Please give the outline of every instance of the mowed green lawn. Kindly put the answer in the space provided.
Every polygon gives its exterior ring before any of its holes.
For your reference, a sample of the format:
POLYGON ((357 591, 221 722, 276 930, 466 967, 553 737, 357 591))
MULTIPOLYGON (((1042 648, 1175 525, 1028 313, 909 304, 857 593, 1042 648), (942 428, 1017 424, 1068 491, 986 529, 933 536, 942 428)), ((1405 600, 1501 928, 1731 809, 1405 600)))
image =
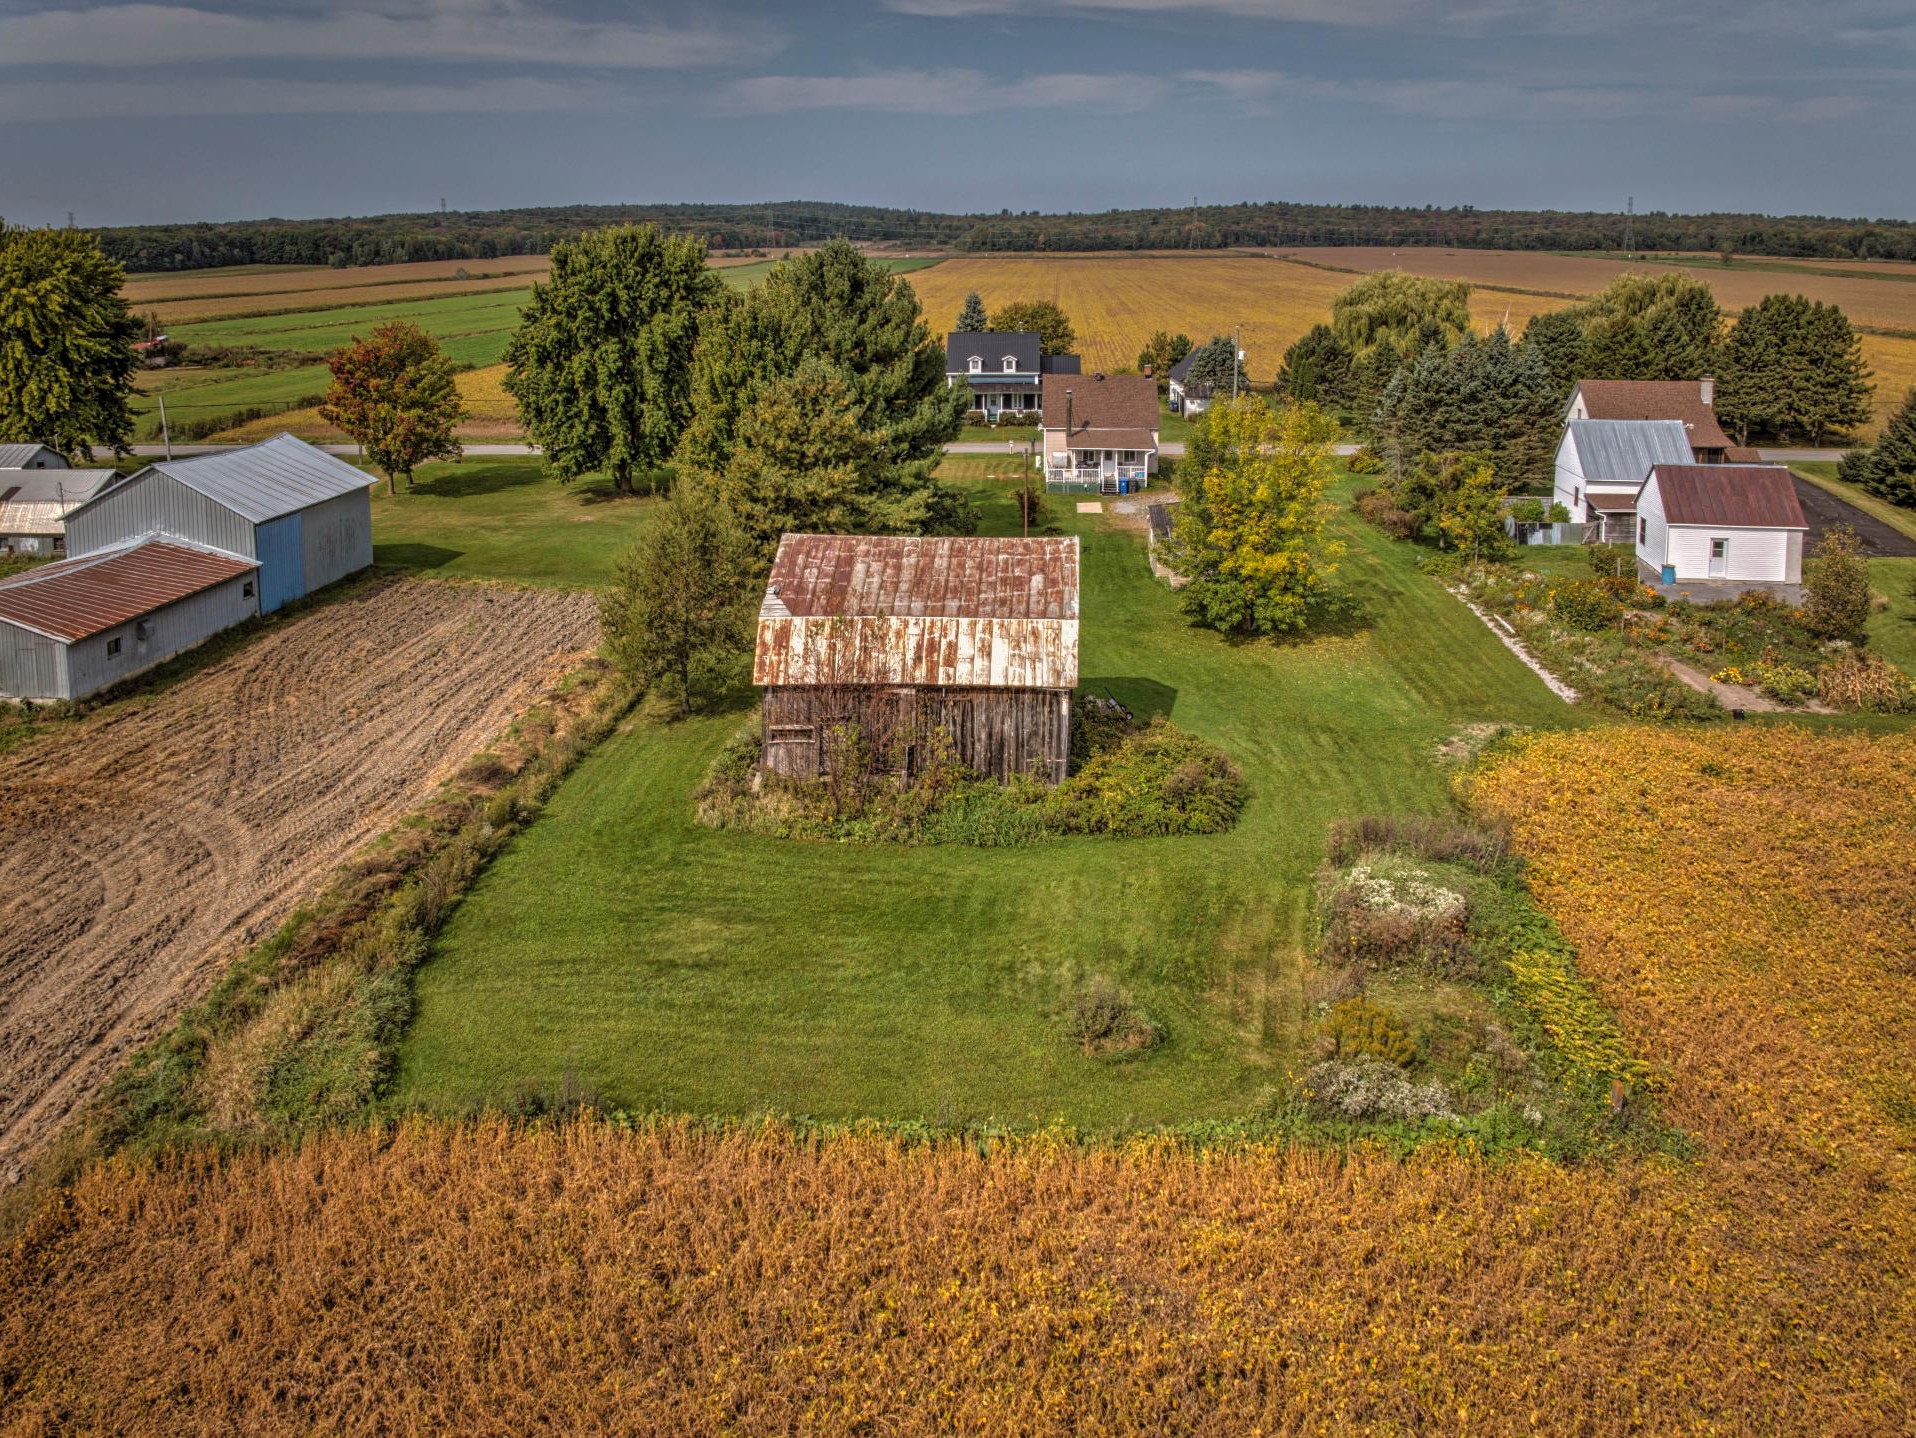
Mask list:
MULTIPOLYGON (((744 707, 678 724, 636 719, 588 759, 463 903, 419 975, 417 1019, 403 1050, 396 1102, 455 1110, 578 1082, 617 1106, 731 1114, 765 1111, 956 1122, 1054 1120, 1105 1130, 1248 1114, 1297 1053, 1312 879, 1330 820, 1369 812, 1441 810, 1448 791, 1430 749, 1458 724, 1489 719, 1547 726, 1578 722, 1465 611, 1413 566, 1413 552, 1345 519, 1348 578, 1371 612, 1364 628, 1299 644, 1234 643, 1188 626, 1146 567, 1142 537, 1053 496, 1054 522, 1083 538, 1083 686, 1115 695, 1142 715, 1162 714, 1226 746, 1245 769, 1253 795, 1240 827, 1225 836, 1147 841, 1071 840, 1012 850, 825 845, 716 833, 693 822, 690 794, 722 743, 750 719, 744 707), (1168 1042, 1143 1059, 1085 1058, 1063 1036, 1058 1007, 1074 979, 1095 972, 1113 977, 1168 1028, 1168 1042)), ((978 479, 992 532, 1015 532, 1008 483, 978 479)), ((996 460, 951 461, 953 474, 988 474, 996 460)))
POLYGON ((425 466, 415 475, 415 488, 390 495, 382 481, 373 496, 374 558, 379 565, 459 577, 504 579, 515 582, 581 588, 602 584, 653 508, 654 500, 617 496, 606 480, 582 480, 569 485, 542 476, 538 459, 514 457, 425 466))

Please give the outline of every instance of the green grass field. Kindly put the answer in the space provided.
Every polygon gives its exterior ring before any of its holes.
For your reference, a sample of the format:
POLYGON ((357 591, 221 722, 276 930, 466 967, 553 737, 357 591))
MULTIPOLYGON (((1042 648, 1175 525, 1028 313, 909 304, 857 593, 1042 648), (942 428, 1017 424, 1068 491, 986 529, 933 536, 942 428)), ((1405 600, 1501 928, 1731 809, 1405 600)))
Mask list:
MULTIPOLYGON (((1253 795, 1240 827, 1225 836, 1147 841, 1063 841, 1015 850, 833 846, 718 833, 693 823, 689 796, 722 742, 750 719, 746 704, 680 724, 636 719, 583 763, 535 826, 498 860, 459 909, 419 977, 417 1018, 404 1048, 395 1101, 451 1110, 576 1080, 617 1106, 734 1114, 764 1110, 941 1121, 1061 1119, 1102 1130, 1247 1114, 1296 1053, 1312 883, 1328 822, 1343 815, 1443 808, 1448 790, 1430 747, 1459 724, 1485 719, 1558 726, 1579 721, 1414 564, 1415 553, 1343 518, 1349 583, 1369 609, 1363 626, 1301 644, 1235 643, 1183 623, 1170 592, 1149 577, 1140 535, 1054 495, 1052 521, 1084 539, 1082 682, 1218 741, 1244 766, 1253 795), (1168 1042, 1139 1061, 1087 1059, 1063 1038, 1056 1009, 1069 983, 1088 972, 1112 975, 1169 1028, 1168 1042)), ((985 498, 988 532, 1013 530, 1008 482, 981 480, 999 461, 980 456, 949 464, 985 498)))
MULTIPOLYGON (((165 392, 169 419, 176 424, 231 415, 252 408, 287 408, 324 392, 328 378, 322 357, 376 326, 398 320, 412 321, 433 334, 458 366, 476 368, 499 363, 531 292, 529 287, 450 296, 206 320, 169 327, 169 337, 193 347, 230 347, 292 352, 313 356, 313 364, 278 370, 188 367, 156 376, 134 399, 138 440, 160 437, 157 391, 165 392)), ((750 288, 766 275, 774 261, 716 269, 725 283, 736 289, 750 288)), ((901 273, 938 263, 931 259, 880 260, 881 265, 901 273)))
POLYGON ((417 473, 415 488, 389 496, 383 483, 375 490, 373 502, 375 561, 380 565, 458 577, 502 579, 522 583, 580 588, 601 584, 654 507, 652 499, 618 497, 604 480, 585 480, 566 485, 542 476, 538 459, 504 458, 425 466, 417 473))
POLYGON ((326 365, 317 363, 284 369, 190 367, 158 372, 133 397, 132 408, 136 418, 136 440, 158 440, 161 432, 158 394, 164 393, 168 418, 177 439, 183 432, 181 427, 191 422, 229 416, 243 410, 266 407, 282 410, 323 394, 330 378, 326 365))

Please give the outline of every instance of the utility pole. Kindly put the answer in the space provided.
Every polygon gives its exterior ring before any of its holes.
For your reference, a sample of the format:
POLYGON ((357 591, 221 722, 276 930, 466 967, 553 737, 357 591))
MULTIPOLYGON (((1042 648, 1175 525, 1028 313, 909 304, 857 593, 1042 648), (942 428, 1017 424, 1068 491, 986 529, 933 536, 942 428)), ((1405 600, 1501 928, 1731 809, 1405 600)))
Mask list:
POLYGON ((1627 197, 1625 238, 1624 245, 1627 260, 1634 259, 1633 219, 1634 213, 1634 196, 1627 197))
POLYGON ((170 461, 173 457, 171 453, 170 442, 170 430, 168 424, 164 397, 163 393, 157 393, 159 412, 162 424, 163 442, 165 458, 170 461))
POLYGON ((1233 375, 1232 398, 1234 402, 1238 397, 1238 384, 1242 358, 1242 352, 1239 341, 1240 327, 1234 325, 1233 336, 1233 375))

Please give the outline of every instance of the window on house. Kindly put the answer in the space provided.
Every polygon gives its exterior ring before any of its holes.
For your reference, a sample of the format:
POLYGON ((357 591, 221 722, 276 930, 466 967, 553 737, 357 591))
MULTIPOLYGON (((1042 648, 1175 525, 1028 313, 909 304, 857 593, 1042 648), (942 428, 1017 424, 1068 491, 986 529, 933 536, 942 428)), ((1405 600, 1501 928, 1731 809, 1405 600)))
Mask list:
POLYGON ((142 620, 136 623, 135 639, 139 642, 144 642, 150 637, 150 631, 147 622, 142 620))
POLYGON ((109 657, 120 655, 122 648, 122 638, 114 637, 107 642, 106 652, 109 657))
POLYGON ((1009 373, 1015 372, 1017 368, 1016 358, 1013 356, 1005 356, 1003 359, 1003 368, 1004 372, 1009 373))
POLYGON ((1647 543, 1647 519, 1639 517, 1638 542, 1641 545, 1647 543))
POLYGON ((1581 486, 1573 487, 1573 506, 1581 504, 1582 500, 1581 486))
POLYGON ((243 585, 242 597, 249 599, 253 598, 255 594, 255 583, 251 580, 247 580, 243 585))
POLYGON ((979 356, 974 356, 969 359, 968 364, 969 372, 975 374, 982 372, 982 360, 979 356))

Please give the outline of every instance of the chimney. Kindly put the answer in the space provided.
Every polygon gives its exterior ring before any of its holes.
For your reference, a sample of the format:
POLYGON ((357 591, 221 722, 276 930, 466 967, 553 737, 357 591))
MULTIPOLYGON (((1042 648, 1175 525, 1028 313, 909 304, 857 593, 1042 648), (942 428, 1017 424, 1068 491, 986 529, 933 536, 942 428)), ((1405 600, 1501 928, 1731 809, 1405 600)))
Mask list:
POLYGON ((1147 364, 1142 367, 1142 375, 1145 377, 1153 377, 1153 365, 1147 364))
POLYGON ((1706 406, 1713 406, 1715 379, 1712 375, 1704 375, 1699 383, 1701 403, 1706 406))

